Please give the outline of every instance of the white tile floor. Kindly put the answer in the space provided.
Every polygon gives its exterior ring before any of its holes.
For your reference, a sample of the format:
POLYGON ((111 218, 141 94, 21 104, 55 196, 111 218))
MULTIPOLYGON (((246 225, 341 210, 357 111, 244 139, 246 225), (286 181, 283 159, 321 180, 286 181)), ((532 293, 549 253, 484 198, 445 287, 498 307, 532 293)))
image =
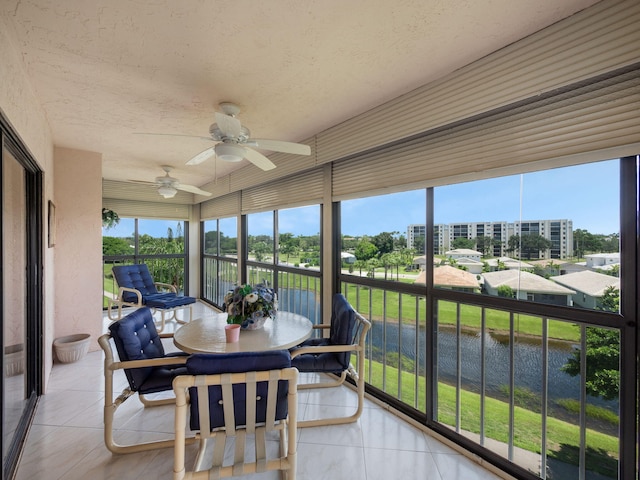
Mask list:
MULTIPOLYGON (((112 455, 103 444, 102 416, 104 391, 102 369, 103 354, 96 350, 74 364, 54 364, 47 392, 41 399, 17 474, 17 479, 71 480, 76 479, 172 479, 173 451, 167 448, 138 454, 112 455)), ((382 480, 405 479, 458 480, 495 479, 499 477, 373 402, 367 401, 363 414, 356 424, 300 429, 298 440, 298 479, 303 480, 382 480)), ((144 409, 136 397, 130 397, 116 413, 116 439, 162 438, 173 432, 173 406, 164 406, 144 409)), ((303 391, 299 397, 299 419, 314 418, 325 413, 349 408, 357 401, 355 393, 347 387, 303 391)), ((206 314, 206 306, 198 303, 193 318, 206 314)), ((275 471, 267 475, 256 475, 242 478, 279 478, 275 471)), ((122 388, 123 376, 114 388, 122 388)), ((169 340, 168 349, 174 349, 169 340)))

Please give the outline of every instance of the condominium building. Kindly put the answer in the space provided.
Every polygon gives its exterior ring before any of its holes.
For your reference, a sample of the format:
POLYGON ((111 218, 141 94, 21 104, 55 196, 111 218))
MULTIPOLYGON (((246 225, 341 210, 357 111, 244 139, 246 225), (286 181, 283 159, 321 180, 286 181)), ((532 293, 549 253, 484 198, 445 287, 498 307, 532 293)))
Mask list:
POLYGON ((417 253, 424 253, 425 240, 426 234, 426 225, 422 224, 412 224, 407 227, 407 248, 414 248, 417 253))
MULTIPOLYGON (((564 219, 555 220, 531 220, 510 222, 500 221, 441 224, 434 225, 434 251, 436 255, 443 254, 452 248, 455 240, 462 237, 476 242, 475 248, 486 256, 499 257, 508 255, 513 256, 520 256, 523 252, 518 249, 511 251, 508 243, 510 238, 515 235, 523 236, 537 234, 550 241, 552 245, 550 249, 533 252, 529 252, 532 257, 554 259, 566 258, 573 255, 573 231, 572 220, 564 219)), ((412 224, 407 227, 407 247, 422 251, 427 226, 418 224, 412 224)))

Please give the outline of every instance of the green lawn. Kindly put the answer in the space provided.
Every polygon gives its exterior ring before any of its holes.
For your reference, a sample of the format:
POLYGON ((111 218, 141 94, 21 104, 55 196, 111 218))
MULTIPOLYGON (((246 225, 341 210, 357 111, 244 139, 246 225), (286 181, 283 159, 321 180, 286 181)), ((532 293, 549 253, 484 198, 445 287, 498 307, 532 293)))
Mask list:
MULTIPOLYGON (((110 292, 117 292, 117 288, 115 282, 112 276, 111 270, 112 264, 103 264, 103 291, 110 292)), ((107 301, 107 297, 103 295, 103 308, 107 308, 108 304, 107 301)))
MULTIPOLYGON (((416 300, 412 295, 404 295, 394 292, 385 292, 381 289, 370 289, 362 286, 357 292, 351 287, 348 291, 347 298, 363 315, 368 316, 375 320, 382 320, 386 309, 386 321, 397 321, 400 316, 400 305, 402 305, 402 322, 411 325, 415 325, 416 311, 416 300), (371 309, 369 309, 369 298, 371 294, 371 309)), ((514 319, 515 334, 532 337, 542 337, 542 322, 539 317, 521 314, 515 314, 514 319)), ((550 321, 548 330, 549 338, 558 340, 574 342, 579 341, 579 329, 575 324, 559 321, 550 321)), ((494 309, 485 309, 486 328, 491 331, 504 332, 510 332, 510 318, 508 312, 494 309)), ((481 307, 466 305, 461 305, 460 316, 463 328, 475 331, 479 331, 481 324, 481 307)), ((455 325, 457 316, 456 304, 452 302, 438 301, 438 325, 455 325)), ((418 303, 417 310, 419 319, 426 319, 426 301, 422 298, 418 303)))

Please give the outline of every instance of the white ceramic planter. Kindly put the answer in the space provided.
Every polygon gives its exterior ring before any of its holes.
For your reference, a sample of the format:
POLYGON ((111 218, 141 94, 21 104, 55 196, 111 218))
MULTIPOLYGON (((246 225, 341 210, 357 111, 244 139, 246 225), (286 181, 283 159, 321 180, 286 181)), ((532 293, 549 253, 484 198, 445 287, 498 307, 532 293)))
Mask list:
POLYGON ((56 338, 53 343, 54 349, 58 360, 63 363, 71 363, 79 360, 87 354, 90 343, 90 334, 76 334, 73 335, 56 338))

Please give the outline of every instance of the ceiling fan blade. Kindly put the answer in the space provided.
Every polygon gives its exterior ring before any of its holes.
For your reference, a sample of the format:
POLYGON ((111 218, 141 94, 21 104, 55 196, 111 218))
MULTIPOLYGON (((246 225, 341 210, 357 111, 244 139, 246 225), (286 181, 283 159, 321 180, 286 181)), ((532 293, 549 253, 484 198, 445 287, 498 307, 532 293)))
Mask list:
POLYGON ((275 140, 263 139, 252 139, 247 143, 257 148, 278 152, 288 153, 300 155, 311 155, 311 147, 304 144, 275 140))
POLYGON ((242 127, 240 121, 234 117, 219 112, 215 112, 215 116, 218 127, 225 135, 230 137, 235 138, 240 136, 242 132, 242 127))
POLYGON ((245 158, 258 167, 265 171, 270 170, 276 168, 276 165, 271 162, 267 157, 260 153, 250 148, 245 148, 245 158))
POLYGON ((190 185, 185 185, 181 184, 177 185, 173 185, 175 189, 191 193, 206 196, 210 196, 213 194, 211 193, 200 189, 200 188, 190 185))
POLYGON ((215 154, 215 146, 207 149, 197 154, 192 158, 186 162, 186 165, 197 165, 204 162, 215 154))

